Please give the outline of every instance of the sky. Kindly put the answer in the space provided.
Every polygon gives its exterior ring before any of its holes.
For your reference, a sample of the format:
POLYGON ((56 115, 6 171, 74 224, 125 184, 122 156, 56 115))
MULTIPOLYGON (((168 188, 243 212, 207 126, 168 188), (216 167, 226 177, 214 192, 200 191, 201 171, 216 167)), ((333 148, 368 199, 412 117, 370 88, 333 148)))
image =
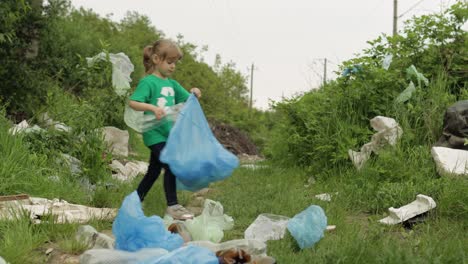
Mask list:
MULTIPOLYGON (((366 42, 374 39, 383 33, 392 35, 393 15, 393 0, 357 0, 353 1, 339 0, 316 1, 310 0, 168 0, 118 0, 108 1, 86 0, 71 0, 73 6, 91 9, 102 16, 109 15, 112 20, 120 21, 128 11, 135 11, 149 17, 155 27, 164 32, 167 37, 174 38, 179 34, 184 35, 184 40, 200 47, 207 45, 209 50, 203 54, 204 62, 213 65, 216 54, 219 54, 224 62, 232 61, 243 75, 250 75, 250 68, 254 63, 253 84, 253 95, 254 107, 261 109, 268 109, 271 100, 276 101, 294 96, 318 87, 323 80, 324 70, 324 58, 327 58, 327 79, 333 79, 340 63, 353 57, 368 46, 366 42)), ((404 20, 416 15, 440 12, 455 2, 455 0, 398 0, 399 15, 403 15, 399 20, 398 27, 402 28, 404 20)), ((246 84, 250 87, 250 78, 246 84)))

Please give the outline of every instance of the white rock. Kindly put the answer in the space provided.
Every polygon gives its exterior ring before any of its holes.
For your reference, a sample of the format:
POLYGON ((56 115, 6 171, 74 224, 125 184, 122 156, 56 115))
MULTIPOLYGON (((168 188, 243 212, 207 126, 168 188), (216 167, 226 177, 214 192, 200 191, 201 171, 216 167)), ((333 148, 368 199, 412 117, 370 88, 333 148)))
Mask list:
POLYGON ((107 144, 108 144, 114 155, 125 157, 128 157, 128 147, 129 135, 128 131, 119 129, 114 127, 104 127, 103 129, 104 139, 107 144))
POLYGON ((468 151, 464 150, 455 149, 442 147, 432 147, 431 153, 434 159, 439 174, 444 175, 450 174, 455 175, 468 175, 468 151))
POLYGON ((74 157, 67 154, 61 153, 61 155, 69 167, 72 174, 78 174, 82 172, 81 167, 81 161, 74 157))
POLYGON ((52 118, 50 118, 47 112, 45 112, 40 116, 40 120, 42 120, 46 125, 50 127, 54 127, 57 130, 61 131, 70 132, 71 130, 71 128, 62 123, 54 121, 52 118))
POLYGON ((406 205, 399 208, 395 208, 391 207, 389 209, 389 216, 378 221, 388 225, 394 225, 408 220, 416 216, 426 212, 436 207, 435 201, 430 197, 422 194, 418 194, 416 200, 411 203, 406 205))
POLYGON ((23 121, 13 127, 9 129, 9 133, 13 135, 20 133, 24 133, 39 132, 43 130, 43 129, 36 125, 35 125, 32 127, 30 127, 30 126, 26 120, 23 120, 23 121))

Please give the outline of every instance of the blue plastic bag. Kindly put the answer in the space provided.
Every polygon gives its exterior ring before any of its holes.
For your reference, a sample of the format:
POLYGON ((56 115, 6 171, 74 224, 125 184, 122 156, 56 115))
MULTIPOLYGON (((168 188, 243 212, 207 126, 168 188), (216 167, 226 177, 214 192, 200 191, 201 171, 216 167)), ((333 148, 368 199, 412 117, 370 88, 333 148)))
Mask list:
POLYGON ((165 146, 161 153, 160 159, 163 163, 167 163, 179 182, 178 188, 194 191, 207 187, 212 182, 222 180, 230 176, 235 168, 239 166, 239 161, 237 157, 222 146, 217 140, 213 134, 205 117, 202 109, 196 97, 192 94, 181 111, 169 136, 165 146))
POLYGON ((322 208, 315 205, 310 205, 307 209, 296 215, 288 221, 287 228, 291 234, 295 239, 301 249, 310 248, 324 236, 324 231, 327 226, 327 218, 322 208))
POLYGON ((206 248, 195 246, 186 246, 173 251, 167 254, 157 258, 156 260, 142 262, 141 264, 219 264, 218 258, 216 256, 213 252, 206 248))
POLYGON ((135 191, 125 198, 114 222, 112 230, 115 237, 115 249, 135 252, 143 248, 162 248, 171 251, 181 247, 184 242, 180 235, 170 233, 166 228, 161 218, 157 216, 146 217, 142 209, 140 199, 136 191, 135 191))

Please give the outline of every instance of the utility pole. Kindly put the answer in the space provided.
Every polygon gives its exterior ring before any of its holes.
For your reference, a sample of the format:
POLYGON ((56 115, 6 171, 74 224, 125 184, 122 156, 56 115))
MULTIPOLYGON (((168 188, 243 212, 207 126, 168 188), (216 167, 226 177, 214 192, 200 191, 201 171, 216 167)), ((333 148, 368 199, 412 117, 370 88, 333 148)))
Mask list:
POLYGON ((327 58, 324 58, 324 71, 323 84, 325 87, 327 80, 327 58))
POLYGON ((249 107, 250 111, 252 109, 253 95, 253 79, 254 67, 254 63, 252 63, 251 68, 250 85, 250 100, 249 107))
POLYGON ((396 36, 397 34, 397 29, 398 13, 398 0, 394 0, 393 18, 393 36, 396 36))

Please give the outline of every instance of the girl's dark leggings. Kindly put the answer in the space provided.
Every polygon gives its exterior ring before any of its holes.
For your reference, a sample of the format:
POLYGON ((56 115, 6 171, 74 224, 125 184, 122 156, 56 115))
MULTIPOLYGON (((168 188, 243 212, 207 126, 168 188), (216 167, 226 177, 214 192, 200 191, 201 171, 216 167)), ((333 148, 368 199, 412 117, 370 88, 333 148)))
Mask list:
POLYGON ((174 205, 178 203, 177 197, 176 186, 176 179, 174 175, 171 171, 168 165, 161 162, 159 158, 161 152, 165 145, 165 142, 161 142, 150 146, 151 153, 149 166, 146 174, 138 186, 137 191, 141 201, 143 201, 146 195, 160 175, 162 167, 165 171, 164 176, 164 189, 168 207, 169 206, 174 205))

